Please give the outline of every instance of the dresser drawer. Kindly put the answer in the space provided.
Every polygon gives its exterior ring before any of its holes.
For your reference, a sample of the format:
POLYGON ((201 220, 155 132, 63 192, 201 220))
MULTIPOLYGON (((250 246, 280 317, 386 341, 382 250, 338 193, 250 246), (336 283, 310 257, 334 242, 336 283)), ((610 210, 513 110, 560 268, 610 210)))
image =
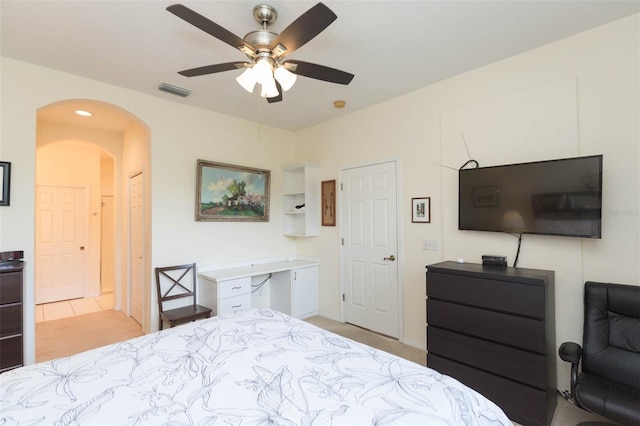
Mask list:
POLYGON ((218 315, 223 314, 229 313, 238 310, 249 309, 251 306, 251 294, 249 293, 232 297, 221 299, 219 303, 219 310, 218 315))
POLYGON ((232 297, 243 294, 248 294, 251 290, 251 279, 252 278, 248 277, 236 279, 223 281, 218 281, 218 295, 219 299, 222 299, 232 297))
POLYGON ((457 304, 427 299, 427 322, 429 326, 434 326, 476 337, 542 354, 546 351, 545 325, 542 321, 505 314, 457 304))
POLYGON ((22 366, 23 362, 22 347, 22 335, 6 338, 0 338, 0 371, 11 368, 22 366))
POLYGON ((17 304, 5 305, 0 305, 0 337, 4 337, 23 333, 22 332, 22 303, 15 303, 17 304))
POLYGON ((440 357, 436 355, 427 354, 427 366, 441 373, 455 378, 483 395, 498 405, 507 415, 510 419, 521 424, 549 425, 557 402, 555 392, 546 393, 540 390, 496 376, 440 357), (552 404, 553 408, 548 411, 548 404, 552 404), (548 401, 547 397, 552 397, 553 401, 548 401))
POLYGON ((474 306, 480 306, 489 309, 537 318, 545 318, 545 290, 543 286, 527 284, 468 276, 435 272, 427 272, 427 294, 429 298, 451 301, 474 306))
POLYGON ((0 304, 14 303, 22 301, 22 274, 21 270, 16 272, 8 272, 0 274, 0 304))
POLYGON ((508 378, 542 389, 546 387, 546 361, 544 356, 463 335, 429 326, 427 330, 428 353, 435 355, 440 355, 458 362, 508 378))

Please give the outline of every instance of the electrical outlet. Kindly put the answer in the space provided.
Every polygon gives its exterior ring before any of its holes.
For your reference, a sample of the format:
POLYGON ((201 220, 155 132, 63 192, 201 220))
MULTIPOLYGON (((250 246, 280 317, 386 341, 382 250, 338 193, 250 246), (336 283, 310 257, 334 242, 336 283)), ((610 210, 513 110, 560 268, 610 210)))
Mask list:
POLYGON ((423 239, 422 242, 422 246, 423 250, 439 250, 439 247, 438 240, 432 239, 423 239))

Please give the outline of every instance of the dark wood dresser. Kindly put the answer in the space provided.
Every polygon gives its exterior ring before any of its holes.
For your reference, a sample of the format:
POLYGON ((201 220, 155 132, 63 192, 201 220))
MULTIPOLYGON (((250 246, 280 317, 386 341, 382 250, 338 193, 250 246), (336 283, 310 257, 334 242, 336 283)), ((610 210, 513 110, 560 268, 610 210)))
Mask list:
POLYGON ((0 262, 0 373, 23 365, 23 261, 11 261, 9 262, 0 262))
POLYGON ((427 312, 427 366, 455 378, 489 398, 502 408, 511 420, 526 425, 550 425, 557 402, 556 368, 554 271, 510 267, 503 269, 484 267, 479 264, 444 262, 428 266, 426 276, 427 312))

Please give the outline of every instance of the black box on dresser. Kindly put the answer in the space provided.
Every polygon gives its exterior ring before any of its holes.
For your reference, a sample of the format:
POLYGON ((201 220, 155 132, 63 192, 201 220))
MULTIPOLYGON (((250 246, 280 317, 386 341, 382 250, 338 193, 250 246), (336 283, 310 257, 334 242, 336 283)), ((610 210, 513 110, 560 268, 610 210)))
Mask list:
POLYGON ((513 421, 526 425, 547 425, 551 423, 557 402, 555 326, 554 271, 509 267, 502 269, 484 267, 479 264, 443 262, 427 266, 426 278, 427 312, 427 366, 455 378, 489 398, 502 408, 513 421))

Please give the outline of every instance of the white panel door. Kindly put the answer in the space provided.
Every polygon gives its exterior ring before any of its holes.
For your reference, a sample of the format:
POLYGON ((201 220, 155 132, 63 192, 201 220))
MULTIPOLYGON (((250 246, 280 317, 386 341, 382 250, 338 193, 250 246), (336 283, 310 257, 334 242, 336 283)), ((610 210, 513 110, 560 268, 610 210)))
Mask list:
POLYGON ((130 233, 129 237, 130 243, 130 258, 129 262, 130 282, 130 316, 142 325, 143 321, 143 294, 144 272, 144 177, 141 172, 129 179, 130 233))
POLYGON ((39 304, 84 297, 85 227, 84 218, 86 214, 84 188, 47 186, 36 186, 36 222, 35 226, 36 242, 35 252, 36 256, 35 267, 36 303, 39 304))
POLYGON ((397 208, 396 167, 395 161, 379 164, 343 170, 342 177, 341 206, 341 222, 345 228, 342 232, 344 242, 342 254, 344 293, 344 311, 345 321, 383 334, 397 338, 399 334, 398 281, 397 252, 397 208))

